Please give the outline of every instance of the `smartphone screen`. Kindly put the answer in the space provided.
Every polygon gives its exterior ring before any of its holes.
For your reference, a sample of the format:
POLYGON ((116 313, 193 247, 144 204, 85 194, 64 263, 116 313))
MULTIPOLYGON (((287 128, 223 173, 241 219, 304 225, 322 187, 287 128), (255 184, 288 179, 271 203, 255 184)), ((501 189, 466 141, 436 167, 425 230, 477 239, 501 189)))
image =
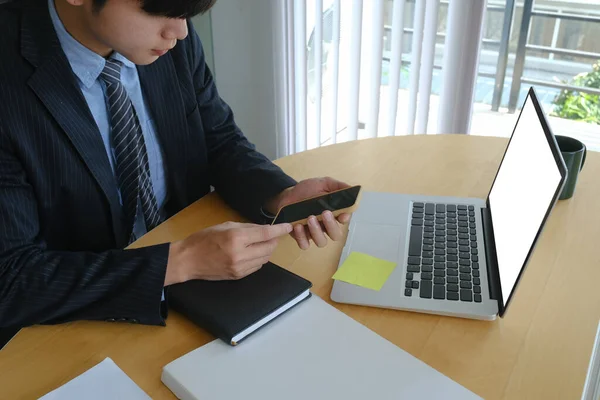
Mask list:
POLYGON ((290 223, 305 219, 312 215, 317 216, 328 210, 332 212, 341 209, 347 208, 353 206, 356 201, 361 188, 359 185, 346 189, 296 203, 284 207, 283 206, 273 224, 282 223, 290 223))

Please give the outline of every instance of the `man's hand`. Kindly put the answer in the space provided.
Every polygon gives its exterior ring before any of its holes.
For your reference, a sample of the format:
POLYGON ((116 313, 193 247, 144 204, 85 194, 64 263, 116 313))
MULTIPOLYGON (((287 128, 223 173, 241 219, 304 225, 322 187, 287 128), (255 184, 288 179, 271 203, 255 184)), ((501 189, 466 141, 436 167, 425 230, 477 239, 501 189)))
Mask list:
MULTIPOLYGON (((342 239, 343 235, 341 225, 349 223, 350 215, 345 213, 340 215, 336 219, 330 211, 325 211, 322 215, 322 222, 319 222, 315 216, 310 217, 306 226, 298 224, 294 228, 292 235, 297 242, 300 248, 304 250, 310 248, 310 239, 312 239, 318 247, 325 247, 328 241, 327 236, 335 241, 342 239)), ((323 178, 314 178, 301 181, 295 186, 284 191, 267 205, 267 210, 274 214, 283 206, 309 198, 325 194, 350 187, 350 185, 328 177, 323 178)))
POLYGON ((278 238, 292 232, 291 224, 267 225, 244 224, 229 222, 202 230, 181 241, 171 244, 165 280, 165 286, 194 279, 211 280, 233 280, 240 279, 256 271, 269 260, 278 243, 278 238))

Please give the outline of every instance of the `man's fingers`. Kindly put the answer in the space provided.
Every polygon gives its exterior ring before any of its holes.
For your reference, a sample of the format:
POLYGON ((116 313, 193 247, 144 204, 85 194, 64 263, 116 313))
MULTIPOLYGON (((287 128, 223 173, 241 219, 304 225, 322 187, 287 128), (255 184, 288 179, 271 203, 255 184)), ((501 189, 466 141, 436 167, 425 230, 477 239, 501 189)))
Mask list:
POLYGON ((266 257, 270 257, 276 248, 278 244, 278 239, 276 238, 270 240, 266 242, 261 242, 253 244, 247 247, 243 252, 242 260, 246 261, 250 261, 260 259, 266 257))
POLYGON ((332 240, 337 241, 341 239, 343 235, 343 233, 340 225, 333 215, 330 211, 325 211, 322 215, 323 224, 328 235, 332 240))
POLYGON ((231 279, 241 279, 261 269, 263 265, 267 263, 270 257, 264 257, 262 258, 256 259, 249 261, 243 263, 236 267, 234 274, 231 279))
POLYGON ((310 246, 309 238, 306 231, 307 231, 307 227, 301 224, 299 224, 294 226, 293 234, 292 234, 294 238, 297 242, 299 247, 303 250, 307 250, 310 246))
POLYGON ((342 213, 344 214, 340 214, 337 218, 338 222, 345 225, 349 223, 351 218, 351 215, 347 213, 342 213))
POLYGON ((246 228, 246 245, 251 245, 256 243, 267 242, 273 239, 289 234, 293 229, 291 224, 284 223, 286 224, 268 225, 257 225, 250 227, 246 228))
POLYGON ((311 215, 308 222, 308 226, 311 237, 317 246, 321 248, 327 245, 327 239, 317 218, 311 215))

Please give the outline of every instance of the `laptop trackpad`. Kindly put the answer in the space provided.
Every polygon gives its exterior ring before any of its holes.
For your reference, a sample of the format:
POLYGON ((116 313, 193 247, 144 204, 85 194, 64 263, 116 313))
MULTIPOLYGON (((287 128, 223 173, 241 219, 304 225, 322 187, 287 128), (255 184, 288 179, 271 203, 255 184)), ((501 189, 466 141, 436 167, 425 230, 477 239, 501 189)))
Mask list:
POLYGON ((387 224, 363 222, 356 222, 351 237, 350 248, 352 252, 359 252, 367 254, 371 256, 398 263, 400 259, 399 255, 401 247, 400 244, 404 242, 405 233, 400 226, 387 224))

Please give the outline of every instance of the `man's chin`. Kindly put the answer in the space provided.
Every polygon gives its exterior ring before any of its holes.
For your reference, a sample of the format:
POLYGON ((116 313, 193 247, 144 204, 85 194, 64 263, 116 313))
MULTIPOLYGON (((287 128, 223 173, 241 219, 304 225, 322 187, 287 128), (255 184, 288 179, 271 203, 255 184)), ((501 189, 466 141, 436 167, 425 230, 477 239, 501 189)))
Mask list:
POLYGON ((161 57, 155 56, 151 56, 153 57, 146 58, 145 60, 138 62, 134 63, 137 65, 143 66, 151 64, 158 60, 161 57))
POLYGON ((155 62, 159 57, 159 56, 151 54, 147 54, 149 55, 137 56, 127 57, 131 62, 137 65, 142 66, 151 64, 155 62))

